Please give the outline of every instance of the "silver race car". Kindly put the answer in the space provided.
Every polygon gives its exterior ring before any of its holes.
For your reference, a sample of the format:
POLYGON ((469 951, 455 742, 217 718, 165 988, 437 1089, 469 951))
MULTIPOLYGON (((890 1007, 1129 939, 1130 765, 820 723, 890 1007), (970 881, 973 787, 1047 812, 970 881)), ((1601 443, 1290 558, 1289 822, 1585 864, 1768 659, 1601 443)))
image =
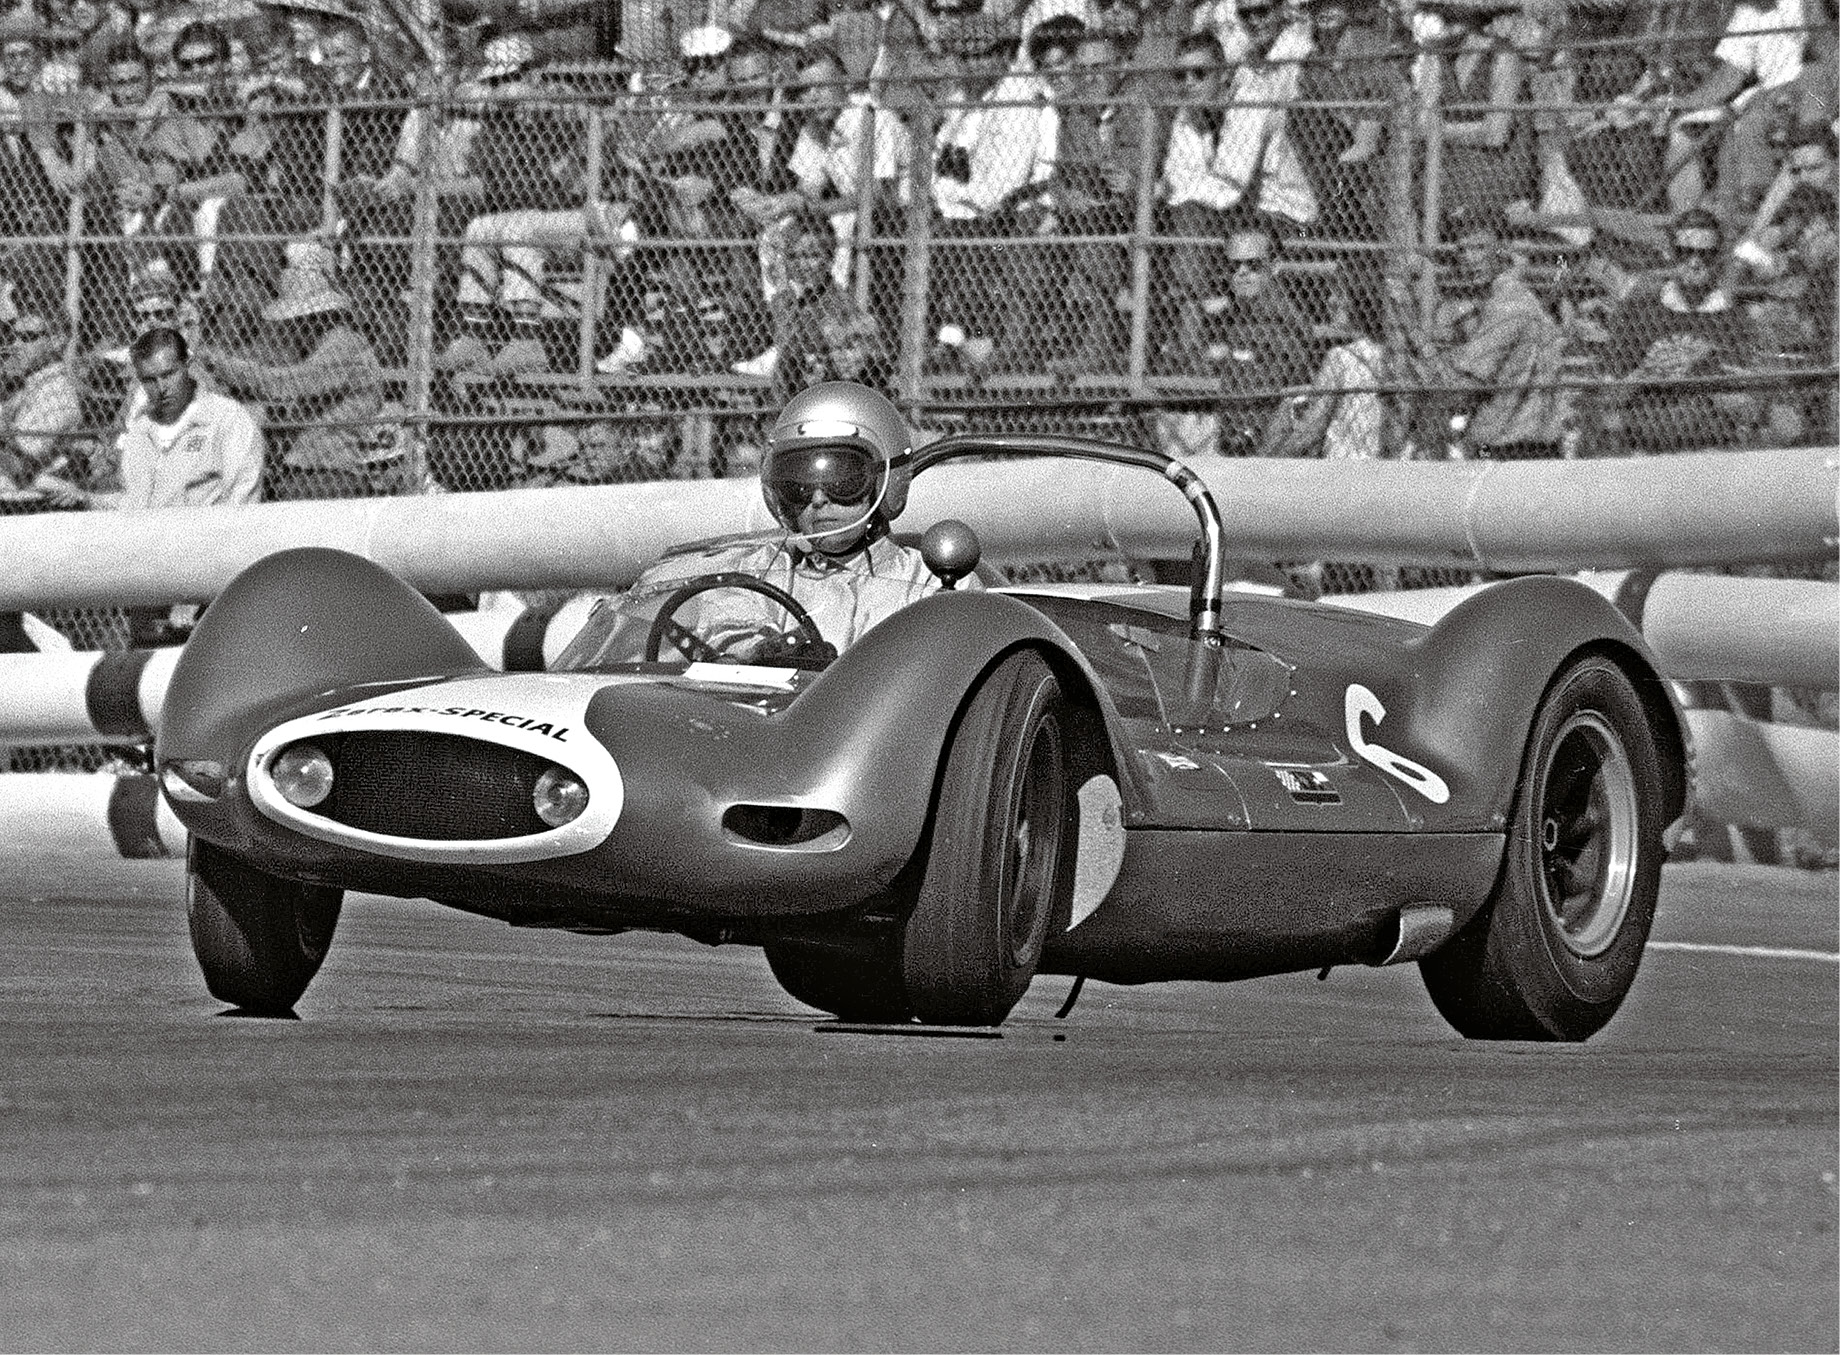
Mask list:
MULTIPOLYGON (((1021 454, 1118 462, 1164 477, 1187 496, 1201 527, 1190 587, 1086 584, 945 589, 904 608, 838 655, 794 597, 746 573, 692 576, 604 603, 549 672, 497 673, 412 588, 360 557, 324 549, 286 550, 250 566, 210 605, 173 674, 156 754, 164 792, 191 834, 188 911, 194 950, 214 996, 257 1013, 288 1013, 321 966, 348 890, 423 898, 514 923, 604 934, 644 928, 760 947, 789 994, 848 1021, 1000 1024, 1039 972, 1134 984, 1416 960, 1438 1009, 1466 1036, 1582 1040, 1611 1018, 1635 977, 1655 905, 1665 829, 1685 811, 1689 765, 1683 722, 1642 638, 1608 602, 1572 580, 1529 576, 1488 587, 1431 627, 1223 587, 1227 556, 1214 500, 1184 465, 1153 452, 1077 438, 959 435, 918 452, 915 473, 959 457, 1021 454), (696 625, 699 598, 722 589, 764 594, 784 614, 782 641, 740 659, 696 625)), ((923 540, 928 565, 950 585, 978 564, 970 529, 946 522, 923 540)))

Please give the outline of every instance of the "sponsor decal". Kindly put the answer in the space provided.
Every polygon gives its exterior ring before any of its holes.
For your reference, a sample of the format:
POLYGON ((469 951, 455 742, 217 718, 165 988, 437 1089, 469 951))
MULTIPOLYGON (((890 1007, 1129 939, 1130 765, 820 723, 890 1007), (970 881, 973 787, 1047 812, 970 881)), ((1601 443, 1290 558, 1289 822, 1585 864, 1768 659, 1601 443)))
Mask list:
POLYGON ((442 715, 451 717, 477 719, 484 723, 498 723, 565 742, 570 727, 537 720, 514 713, 456 706, 440 707, 418 706, 386 706, 360 705, 342 707, 322 713, 317 718, 322 720, 351 715, 409 714, 442 715))
POLYGON ((1186 755, 1158 751, 1150 754, 1173 770, 1201 770, 1201 764, 1186 755))
POLYGON ((1351 749, 1358 757, 1408 785, 1434 804, 1445 804, 1450 798, 1449 787, 1440 776, 1425 766, 1383 746, 1368 741, 1362 731, 1362 716, 1370 718, 1376 727, 1383 721, 1387 711, 1378 696, 1362 684, 1348 686, 1345 696, 1345 731, 1351 749))
POLYGON ((1340 804, 1343 799, 1324 772, 1308 767, 1271 765, 1270 769, 1296 803, 1313 804, 1340 804))

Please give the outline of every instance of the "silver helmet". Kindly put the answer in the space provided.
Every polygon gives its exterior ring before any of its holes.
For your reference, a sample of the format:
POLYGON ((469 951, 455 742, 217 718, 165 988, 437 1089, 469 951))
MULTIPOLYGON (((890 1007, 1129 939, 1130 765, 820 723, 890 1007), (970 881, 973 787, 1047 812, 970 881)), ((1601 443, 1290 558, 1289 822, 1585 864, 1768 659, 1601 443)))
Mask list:
POLYGON ((769 433, 760 471, 763 495, 780 525, 795 531, 799 513, 810 503, 815 490, 821 489, 834 504, 865 504, 865 514, 891 521, 904 510, 911 476, 912 434, 906 422, 891 401, 873 389, 853 382, 833 381, 812 386, 789 399, 769 433))

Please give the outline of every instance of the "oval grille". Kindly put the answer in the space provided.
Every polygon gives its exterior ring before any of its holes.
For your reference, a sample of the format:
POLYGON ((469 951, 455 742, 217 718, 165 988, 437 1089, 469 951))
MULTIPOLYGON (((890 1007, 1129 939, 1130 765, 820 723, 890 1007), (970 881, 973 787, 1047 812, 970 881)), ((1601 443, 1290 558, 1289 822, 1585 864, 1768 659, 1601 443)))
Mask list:
POLYGON ((534 754, 497 744, 457 736, 407 731, 363 731, 311 740, 326 749, 336 767, 332 795, 315 811, 353 829, 396 837, 441 840, 489 839, 525 836, 550 831, 533 810, 533 788, 538 777, 553 764, 534 754))

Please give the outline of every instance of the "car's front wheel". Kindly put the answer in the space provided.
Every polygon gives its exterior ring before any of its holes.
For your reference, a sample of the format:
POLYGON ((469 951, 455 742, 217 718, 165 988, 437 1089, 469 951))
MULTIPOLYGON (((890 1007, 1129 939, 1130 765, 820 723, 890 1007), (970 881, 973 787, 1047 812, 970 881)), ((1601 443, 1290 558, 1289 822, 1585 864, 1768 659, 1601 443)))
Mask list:
POLYGON ((211 995, 242 1010, 261 1015, 286 1016, 293 1008, 322 964, 341 911, 342 890, 296 883, 263 872, 213 845, 193 837, 188 854, 187 915, 194 951, 211 995))
POLYGON ((1582 1041, 1609 1021, 1633 983, 1652 922, 1662 861, 1664 772, 1657 740, 1640 697, 1621 668, 1603 656, 1586 656, 1557 675, 1534 718, 1524 757, 1499 880, 1488 904, 1462 932, 1420 963, 1434 1005, 1459 1032, 1472 1038, 1582 1041))
POLYGON ((1063 910, 1070 890, 1077 821, 1069 743, 1070 712, 1054 672, 1038 654, 1022 650, 999 663, 971 697, 952 740, 941 778, 929 855, 901 941, 903 988, 916 1016, 929 1024, 996 1025, 1003 1021, 1031 983, 1053 918, 1063 910))

